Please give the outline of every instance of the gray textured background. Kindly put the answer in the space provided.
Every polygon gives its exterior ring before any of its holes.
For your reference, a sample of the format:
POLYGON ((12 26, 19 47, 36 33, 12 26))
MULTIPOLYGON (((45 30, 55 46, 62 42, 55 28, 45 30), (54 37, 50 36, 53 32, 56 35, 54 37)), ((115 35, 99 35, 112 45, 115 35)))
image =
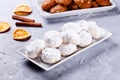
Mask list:
POLYGON ((108 11, 97 13, 91 13, 83 15, 69 17, 56 19, 45 19, 40 16, 39 12, 36 7, 33 0, 1 0, 0 3, 0 21, 6 21, 10 23, 11 25, 11 30, 5 33, 0 34, 0 80, 120 80, 120 12, 119 8, 120 2, 119 0, 113 0, 117 3, 117 8, 108 11), (113 36, 100 44, 93 47, 70 60, 64 63, 58 67, 53 70, 47 72, 38 67, 32 63, 30 62, 18 53, 17 50, 29 43, 31 41, 37 38, 42 38, 42 35, 48 30, 55 29, 59 29, 65 22, 72 21, 76 21, 80 19, 83 19, 93 21, 95 21, 102 27, 113 33, 113 36), (23 27, 27 30, 32 34, 32 36, 30 40, 21 42, 20 41, 16 41, 12 39, 12 33, 16 27, 15 24, 16 21, 11 19, 11 17, 15 8, 15 7, 20 4, 28 4, 32 7, 33 11, 33 13, 26 17, 34 18, 37 22, 41 22, 43 24, 43 28, 23 27))

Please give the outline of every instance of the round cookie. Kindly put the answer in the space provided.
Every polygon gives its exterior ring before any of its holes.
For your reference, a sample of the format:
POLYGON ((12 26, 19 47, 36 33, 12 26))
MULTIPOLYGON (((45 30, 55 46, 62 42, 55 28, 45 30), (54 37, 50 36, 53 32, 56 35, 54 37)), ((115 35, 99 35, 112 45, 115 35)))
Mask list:
POLYGON ((69 10, 75 10, 79 9, 78 5, 77 5, 73 3, 68 6, 69 10))
POLYGON ((57 4, 56 3, 55 0, 45 0, 42 4, 41 6, 43 10, 48 11, 53 7, 57 4))
POLYGON ((88 26, 89 26, 87 21, 83 20, 79 20, 81 21, 78 21, 75 23, 79 24, 80 28, 81 26, 82 31, 88 31, 88 26))
POLYGON ((77 46, 74 44, 64 44, 60 46, 59 49, 61 53, 62 56, 68 56, 72 54, 77 50, 77 46))
POLYGON ((92 0, 74 0, 74 3, 78 5, 80 7, 78 8, 84 9, 93 7, 92 6, 92 0))
POLYGON ((54 48, 46 48, 41 52, 41 56, 40 56, 42 61, 46 63, 53 64, 61 60, 61 54, 59 50, 54 48))
POLYGON ((63 38, 63 42, 66 43, 76 44, 76 45, 80 43, 80 41, 79 34, 72 30, 67 30, 63 32, 61 32, 63 38))
POLYGON ((85 47, 91 44, 92 42, 92 35, 89 33, 85 31, 82 31, 79 35, 81 43, 78 45, 81 47, 85 47))
POLYGON ((25 49, 26 49, 26 53, 28 56, 29 57, 33 59, 34 59, 40 56, 40 52, 45 48, 45 42, 44 41, 40 39, 37 39, 33 41, 28 45, 27 45, 25 49))
POLYGON ((48 47, 52 47, 55 48, 60 46, 63 42, 62 35, 60 34, 61 33, 55 30, 51 30, 51 31, 46 32, 44 36, 44 40, 46 44, 48 47))
POLYGON ((88 22, 89 28, 88 27, 88 32, 91 34, 93 38, 98 40, 99 39, 100 39, 102 35, 100 30, 98 26, 95 22, 88 22))
POLYGON ((80 33, 82 29, 81 28, 79 24, 77 23, 71 22, 67 22, 69 23, 66 23, 62 26, 61 31, 72 30, 76 32, 76 33, 80 33))
POLYGON ((92 1, 92 7, 99 7, 98 3, 96 1, 92 1))
POLYGON ((111 4, 110 0, 96 0, 97 3, 101 6, 110 6, 111 4))
POLYGON ((56 3, 62 5, 63 6, 67 6, 72 3, 72 0, 56 0, 56 3))
POLYGON ((55 6, 50 9, 50 13, 57 13, 67 11, 67 7, 63 6, 62 6, 58 4, 58 5, 55 6))

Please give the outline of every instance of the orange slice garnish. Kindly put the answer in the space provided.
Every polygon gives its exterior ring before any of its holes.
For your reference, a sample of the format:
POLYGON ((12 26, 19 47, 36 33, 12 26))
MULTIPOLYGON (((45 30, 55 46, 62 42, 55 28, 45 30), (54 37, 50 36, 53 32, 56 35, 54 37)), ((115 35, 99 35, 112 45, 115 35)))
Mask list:
POLYGON ((18 15, 22 16, 27 15, 29 15, 32 11, 32 9, 27 5, 24 4, 17 6, 15 10, 14 11, 15 14, 18 15))
POLYGON ((30 33, 22 28, 17 28, 13 33, 13 39, 18 40, 25 40, 29 38, 31 36, 30 33))
POLYGON ((0 33, 6 32, 6 31, 10 29, 10 24, 6 22, 0 22, 0 33))

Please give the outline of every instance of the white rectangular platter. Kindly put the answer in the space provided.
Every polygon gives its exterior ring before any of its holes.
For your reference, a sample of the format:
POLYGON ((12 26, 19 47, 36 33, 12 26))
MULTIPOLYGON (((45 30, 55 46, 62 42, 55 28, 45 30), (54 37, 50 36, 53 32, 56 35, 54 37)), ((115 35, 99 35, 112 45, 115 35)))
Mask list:
POLYGON ((47 18, 53 18, 62 17, 74 15, 79 15, 87 13, 100 12, 109 10, 115 8, 116 5, 115 4, 113 0, 111 0, 112 5, 110 6, 101 7, 95 8, 82 9, 69 11, 59 13, 55 13, 53 14, 43 11, 41 7, 40 7, 42 2, 43 1, 39 2, 35 0, 36 4, 37 7, 42 17, 47 18))
POLYGON ((73 54, 67 57, 62 57, 62 60, 58 62, 55 64, 49 65, 51 64, 47 64, 41 61, 40 58, 36 59, 32 59, 27 56, 26 54, 25 47, 17 51, 24 56, 29 60, 43 69, 47 71, 51 70, 52 69, 53 69, 58 66, 62 63, 63 63, 68 60, 74 57, 79 54, 80 54, 90 48, 100 43, 109 38, 109 37, 113 34, 108 31, 104 29, 100 28, 104 33, 104 38, 103 36, 100 40, 96 41, 94 40, 92 44, 87 47, 80 49, 82 48, 78 48, 77 52, 76 52, 73 54))

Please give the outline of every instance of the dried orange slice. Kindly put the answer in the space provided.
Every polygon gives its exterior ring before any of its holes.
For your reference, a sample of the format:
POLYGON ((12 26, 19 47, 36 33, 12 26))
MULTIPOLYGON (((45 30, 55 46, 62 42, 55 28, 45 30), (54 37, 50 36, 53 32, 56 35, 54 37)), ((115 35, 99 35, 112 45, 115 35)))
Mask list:
POLYGON ((18 6, 17 6, 15 10, 14 11, 15 14, 18 15, 22 16, 29 15, 32 11, 32 9, 27 5, 23 4, 18 6))
POLYGON ((22 28, 17 28, 13 33, 13 39, 18 40, 25 40, 29 38, 31 36, 30 33, 22 28))
POLYGON ((10 29, 10 24, 6 22, 0 22, 0 33, 6 32, 6 31, 10 29))

